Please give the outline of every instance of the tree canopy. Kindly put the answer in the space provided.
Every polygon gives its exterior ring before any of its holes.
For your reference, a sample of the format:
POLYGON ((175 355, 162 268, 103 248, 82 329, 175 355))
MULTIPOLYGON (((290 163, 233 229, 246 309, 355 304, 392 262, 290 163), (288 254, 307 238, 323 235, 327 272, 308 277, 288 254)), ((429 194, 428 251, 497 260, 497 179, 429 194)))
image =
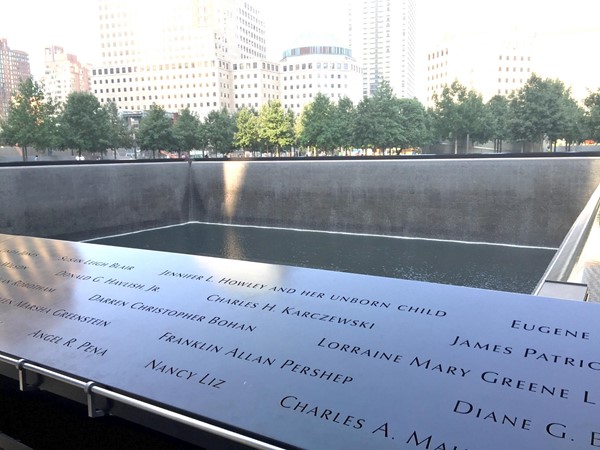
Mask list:
POLYGON ((164 109, 156 104, 152 104, 150 110, 147 115, 142 118, 137 135, 137 139, 141 149, 146 150, 151 150, 154 158, 156 157, 156 151, 167 150, 175 145, 173 131, 173 122, 164 109))
POLYGON ((133 145, 133 138, 127 127, 125 120, 120 115, 117 107, 115 103, 111 102, 103 106, 108 121, 107 132, 108 148, 112 149, 114 153, 114 157, 116 160, 116 148, 129 147, 133 145))
POLYGON ((7 144, 21 146, 23 161, 28 160, 28 149, 32 147, 43 149, 52 145, 55 131, 54 129, 56 121, 57 107, 52 100, 45 95, 42 85, 33 80, 33 78, 28 78, 21 83, 12 97, 7 117, 0 125, 0 139, 7 144))
POLYGON ((281 149, 292 145, 294 140, 293 135, 293 127, 286 115, 284 110, 279 100, 272 100, 265 104, 261 107, 258 120, 259 124, 259 139, 265 145, 266 149, 275 149, 278 155, 281 149))
POLYGON ((494 152, 502 152, 502 144, 504 140, 508 138, 509 134, 508 124, 509 116, 509 101, 505 96, 497 95, 490 99, 486 105, 488 122, 488 130, 490 138, 494 140, 494 152))
POLYGON ((569 128, 573 129, 573 123, 569 124, 570 119, 574 119, 573 115, 575 112, 570 92, 560 80, 545 79, 533 74, 522 88, 512 95, 510 102, 510 114, 509 127, 512 141, 525 141, 537 143, 540 151, 544 150, 543 144, 546 137, 551 143, 555 143, 557 139, 566 137, 569 132, 569 128))
POLYGON ((72 92, 68 97, 63 111, 60 117, 60 126, 62 141, 65 147, 74 149, 78 151, 79 156, 81 156, 82 151, 94 153, 98 152, 102 154, 111 146, 108 113, 106 109, 102 108, 98 100, 93 94, 84 92, 72 92))
MULTIPOLYGON (((195 149, 209 149, 218 154, 226 154, 234 147, 254 153, 303 148, 312 153, 341 154, 357 148, 389 153, 449 140, 454 143, 455 151, 468 151, 472 144, 493 141, 495 151, 502 152, 504 142, 520 143, 536 150, 546 150, 545 143, 555 149, 558 141, 563 140, 567 146, 589 139, 600 141, 600 89, 590 93, 581 105, 573 99, 570 91, 560 80, 544 79, 534 74, 527 80, 526 84, 508 97, 497 95, 484 104, 481 95, 456 81, 444 87, 439 95, 433 94, 434 107, 427 109, 416 99, 397 98, 388 82, 381 79, 373 95, 364 98, 355 106, 348 97, 336 98, 318 93, 297 118, 291 110, 285 111, 278 100, 271 100, 257 111, 244 108, 235 114, 225 109, 210 111, 202 121, 187 108, 178 112, 168 113, 160 106, 154 105, 143 115, 137 135, 137 142, 142 149, 151 151, 155 158, 157 150, 185 152, 195 149)), ((106 149, 113 149, 116 158, 116 148, 133 146, 132 134, 114 102, 101 105, 93 94, 80 92, 70 94, 65 104, 57 104, 45 94, 42 85, 31 79, 24 80, 13 95, 7 117, 0 124, 0 140, 7 145, 19 145, 26 161, 29 149, 76 149, 79 154, 86 152, 105 154, 106 149)))
POLYGON ((450 85, 444 86, 441 95, 434 94, 433 97, 435 106, 433 111, 436 131, 440 138, 454 141, 455 149, 457 154, 459 142, 465 142, 464 150, 469 151, 470 142, 485 142, 489 137, 486 126, 487 116, 483 101, 482 96, 473 90, 468 89, 456 80, 450 85))
POLYGON ((231 115, 224 107, 220 111, 213 110, 206 117, 202 126, 205 143, 217 153, 226 154, 233 148, 233 144, 236 127, 236 118, 231 115))
POLYGON ((187 152, 200 147, 200 121, 187 107, 181 111, 173 127, 173 132, 176 149, 180 158, 182 151, 187 152))
POLYGON ((244 108, 239 111, 237 116, 236 127, 236 131, 234 135, 234 146, 240 149, 255 152, 260 148, 259 125, 258 115, 252 110, 244 108))
POLYGON ((335 107, 324 94, 318 93, 310 104, 306 107, 302 116, 302 135, 300 141, 304 146, 317 148, 329 152, 337 147, 335 120, 335 107))
POLYGON ((600 88, 594 92, 590 92, 584 101, 585 109, 585 128, 587 136, 597 142, 600 142, 600 88))

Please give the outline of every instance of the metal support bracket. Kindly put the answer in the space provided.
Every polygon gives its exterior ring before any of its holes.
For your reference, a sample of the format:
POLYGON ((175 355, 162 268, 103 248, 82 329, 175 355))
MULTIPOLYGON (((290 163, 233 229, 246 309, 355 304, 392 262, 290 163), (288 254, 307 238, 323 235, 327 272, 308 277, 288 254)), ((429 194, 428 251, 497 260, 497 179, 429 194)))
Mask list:
POLYGON ((88 417, 93 418, 102 417, 108 414, 108 412, 110 409, 109 401, 107 398, 98 395, 93 392, 93 388, 98 385, 94 382, 91 381, 85 384, 84 391, 87 397, 88 417))
POLYGON ((20 359, 16 365, 18 371, 19 385, 19 389, 22 391, 30 391, 37 390, 41 382, 41 377, 37 373, 33 372, 29 372, 26 370, 25 365, 28 361, 24 359, 20 359))

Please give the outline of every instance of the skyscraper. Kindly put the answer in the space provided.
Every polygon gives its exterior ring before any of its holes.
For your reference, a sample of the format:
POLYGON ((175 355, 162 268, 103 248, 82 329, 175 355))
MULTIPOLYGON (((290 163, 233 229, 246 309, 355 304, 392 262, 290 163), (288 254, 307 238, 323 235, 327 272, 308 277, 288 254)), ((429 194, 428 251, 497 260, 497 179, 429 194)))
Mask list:
POLYGON ((415 96, 416 11, 415 0, 353 0, 350 10, 350 27, 349 34, 351 47, 355 56, 363 68, 363 96, 369 96, 373 94, 382 80, 388 81, 398 97, 411 98, 415 96))
POLYGON ((31 76, 29 57, 27 53, 19 50, 11 50, 6 39, 0 39, 0 119, 6 118, 9 109, 11 96, 18 88, 20 83, 27 78, 31 76))
POLYGON ((248 59, 264 59, 266 55, 265 27, 259 11, 253 7, 251 1, 235 0, 174 0, 148 3, 144 0, 98 0, 98 10, 101 65, 92 70, 92 90, 102 103, 113 101, 121 110, 147 111, 153 103, 173 112, 188 108, 203 117, 211 110, 224 108, 233 109, 232 61, 248 59))
POLYGON ((240 0, 171 0, 167 2, 154 2, 150 4, 144 0, 130 0, 125 2, 118 0, 98 0, 99 7, 98 12, 102 65, 110 65, 182 62, 214 57, 231 59, 265 58, 266 52, 264 23, 260 17, 260 13, 249 2, 240 0))

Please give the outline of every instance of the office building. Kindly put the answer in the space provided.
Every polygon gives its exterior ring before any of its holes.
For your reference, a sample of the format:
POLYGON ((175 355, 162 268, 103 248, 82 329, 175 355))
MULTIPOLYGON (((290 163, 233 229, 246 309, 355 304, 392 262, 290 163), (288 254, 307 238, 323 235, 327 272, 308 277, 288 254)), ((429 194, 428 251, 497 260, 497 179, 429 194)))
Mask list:
POLYGON ((211 110, 225 108, 232 111, 235 106, 233 75, 233 62, 241 60, 264 60, 266 55, 265 27, 259 11, 249 1, 237 0, 172 0, 168 2, 150 4, 141 0, 132 0, 125 2, 118 0, 99 0, 99 23, 101 64, 92 70, 92 90, 102 103, 114 102, 121 111, 146 111, 154 103, 173 113, 186 108, 204 118, 211 110))
POLYGON ((280 63, 281 79, 281 102, 284 108, 293 110, 295 114, 300 114, 305 106, 313 101, 314 97, 319 93, 329 97, 333 104, 343 97, 349 97, 355 105, 362 99, 362 72, 357 62, 352 56, 350 49, 341 47, 329 46, 314 46, 297 48, 286 51, 280 63))
POLYGON ((44 75, 42 80, 44 84, 46 94, 56 101, 64 103, 71 92, 89 92, 90 88, 89 81, 89 71, 87 66, 79 62, 77 56, 71 54, 65 53, 63 48, 55 45, 45 48, 45 53, 44 64, 45 68, 44 75))
POLYGON ((533 72, 535 60, 530 43, 526 39, 507 41, 500 40, 488 33, 477 33, 475 34, 464 34, 446 37, 436 48, 427 53, 427 65, 426 106, 433 106, 433 94, 441 95, 444 85, 449 85, 456 81, 469 89, 475 90, 482 95, 485 102, 495 95, 507 96, 524 85, 533 72))
POLYGON ((349 32, 350 46, 356 59, 362 67, 363 73, 363 83, 362 90, 363 96, 369 96, 373 94, 382 80, 388 81, 393 89, 396 96, 403 98, 411 98, 415 97, 416 43, 416 0, 353 0, 350 9, 349 32))
POLYGON ((244 108, 251 109, 258 111, 264 104, 268 104, 272 100, 280 100, 281 81, 279 69, 281 65, 264 60, 247 60, 239 60, 232 64, 233 72, 234 106, 236 110, 244 108))
POLYGON ((7 39, 0 39, 0 120, 5 119, 8 113, 12 94, 17 91, 20 83, 31 76, 31 72, 28 53, 22 51, 9 49, 7 39))

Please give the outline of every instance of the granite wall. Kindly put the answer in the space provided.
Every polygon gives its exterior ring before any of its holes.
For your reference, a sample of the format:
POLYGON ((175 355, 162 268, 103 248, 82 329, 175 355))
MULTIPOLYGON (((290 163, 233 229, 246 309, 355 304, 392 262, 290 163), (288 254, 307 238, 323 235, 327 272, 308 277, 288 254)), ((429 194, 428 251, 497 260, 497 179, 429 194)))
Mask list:
POLYGON ((192 221, 199 221, 390 235, 539 246, 558 247, 587 200, 600 181, 600 158, 588 157, 557 158, 445 159, 290 161, 215 161, 148 163, 1 167, 0 172, 0 233, 76 239, 82 239, 192 221))

